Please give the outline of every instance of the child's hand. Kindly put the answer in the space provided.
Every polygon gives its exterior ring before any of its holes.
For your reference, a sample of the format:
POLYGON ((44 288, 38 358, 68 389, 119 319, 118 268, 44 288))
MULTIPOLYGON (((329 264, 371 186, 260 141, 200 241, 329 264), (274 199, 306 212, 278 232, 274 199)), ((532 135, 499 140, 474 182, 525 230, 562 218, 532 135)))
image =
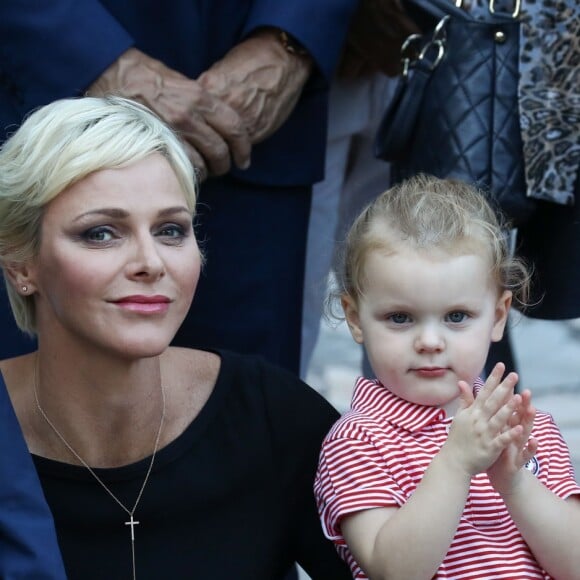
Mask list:
POLYGON ((521 403, 521 397, 513 392, 518 379, 517 373, 510 373, 502 380, 505 367, 502 363, 497 363, 475 400, 470 386, 464 381, 459 382, 461 405, 453 421, 447 441, 441 450, 448 460, 471 475, 485 471, 494 464, 502 452, 511 444, 522 439, 524 428, 519 424, 512 424, 514 413, 521 403))
POLYGON ((518 425, 522 427, 521 434, 503 450, 499 457, 489 468, 487 472, 491 482, 497 492, 503 495, 513 493, 522 474, 522 467, 533 457, 537 450, 538 444, 536 440, 530 437, 534 422, 536 410, 531 403, 531 392, 527 390, 521 394, 520 403, 510 419, 508 426, 512 428, 518 425))

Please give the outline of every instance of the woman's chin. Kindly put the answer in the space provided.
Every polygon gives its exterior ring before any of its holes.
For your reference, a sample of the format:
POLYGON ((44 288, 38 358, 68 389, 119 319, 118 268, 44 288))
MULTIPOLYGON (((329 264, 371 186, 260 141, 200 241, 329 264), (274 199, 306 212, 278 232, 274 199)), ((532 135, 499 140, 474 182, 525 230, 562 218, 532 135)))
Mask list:
POLYGON ((142 337, 138 340, 125 341, 124 344, 117 348, 113 347, 111 350, 119 352, 123 358, 134 359, 155 357, 160 355, 167 350, 170 344, 170 338, 162 339, 158 336, 150 339, 142 337))

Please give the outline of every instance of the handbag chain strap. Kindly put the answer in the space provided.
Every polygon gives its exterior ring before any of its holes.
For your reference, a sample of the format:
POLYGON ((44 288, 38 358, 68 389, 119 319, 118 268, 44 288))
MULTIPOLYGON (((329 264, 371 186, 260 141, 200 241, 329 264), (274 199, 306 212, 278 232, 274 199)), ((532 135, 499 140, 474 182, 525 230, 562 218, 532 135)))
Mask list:
POLYGON ((407 77, 411 68, 415 67, 422 63, 431 71, 437 67, 445 55, 447 35, 446 34, 446 24, 450 17, 446 14, 437 24, 428 40, 425 42, 425 35, 417 34, 410 35, 404 42, 401 49, 402 76, 407 77))
MULTIPOLYGON (((447 44, 446 26, 451 16, 445 14, 437 24, 429 37, 421 34, 412 34, 406 38, 401 47, 401 53, 402 77, 407 78, 412 68, 420 65, 425 67, 431 71, 435 69, 444 57, 447 44)), ((521 0, 513 0, 513 9, 511 13, 501 12, 505 15, 508 14, 511 18, 516 19, 519 17, 521 8, 521 0)), ((488 8, 490 13, 493 15, 499 14, 496 8, 496 0, 489 0, 488 8)), ((455 0, 455 7, 462 8, 463 4, 463 0, 455 0)), ((498 42, 502 41, 501 36, 495 36, 498 42)))

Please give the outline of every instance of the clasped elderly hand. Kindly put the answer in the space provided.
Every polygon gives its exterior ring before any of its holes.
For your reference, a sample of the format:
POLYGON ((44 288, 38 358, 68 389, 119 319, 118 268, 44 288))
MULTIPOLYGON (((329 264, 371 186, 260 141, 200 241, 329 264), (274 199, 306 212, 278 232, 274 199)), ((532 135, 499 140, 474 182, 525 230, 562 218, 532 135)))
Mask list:
POLYGON ((227 173, 233 164, 243 169, 250 166, 252 145, 271 135, 290 115, 310 74, 312 63, 309 58, 288 53, 277 39, 276 31, 264 28, 236 46, 195 80, 187 77, 133 47, 122 55, 89 87, 87 93, 93 97, 113 93, 138 101, 149 107, 178 132, 184 142, 188 155, 202 180, 208 175, 221 175, 227 173))
POLYGON ((447 441, 442 449, 455 464, 470 475, 486 472, 498 494, 512 494, 521 477, 522 468, 534 455, 537 450, 538 444, 534 438, 530 438, 536 412, 531 402, 531 393, 527 390, 520 394, 513 394, 519 376, 511 371, 504 379, 505 366, 499 362, 494 368, 479 393, 474 397, 470 385, 463 381, 459 383, 461 394, 461 405, 453 421, 447 441))

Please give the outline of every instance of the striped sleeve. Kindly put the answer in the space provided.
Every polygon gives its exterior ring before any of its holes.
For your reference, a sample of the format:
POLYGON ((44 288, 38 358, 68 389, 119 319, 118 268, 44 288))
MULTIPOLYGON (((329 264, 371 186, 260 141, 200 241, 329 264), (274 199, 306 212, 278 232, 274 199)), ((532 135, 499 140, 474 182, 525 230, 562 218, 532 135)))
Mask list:
POLYGON ((321 451, 319 465, 315 482, 315 492, 318 509, 325 535, 338 545, 344 545, 345 542, 340 530, 340 522, 346 515, 368 509, 383 507, 399 507, 406 502, 405 495, 386 468, 385 459, 368 439, 346 438, 328 438, 324 443, 321 451))
POLYGON ((537 413, 532 435, 538 439, 539 443, 538 459, 539 463, 539 470, 538 477, 548 489, 563 499, 580 494, 580 487, 575 479, 575 475, 569 449, 551 415, 546 413, 537 413))

